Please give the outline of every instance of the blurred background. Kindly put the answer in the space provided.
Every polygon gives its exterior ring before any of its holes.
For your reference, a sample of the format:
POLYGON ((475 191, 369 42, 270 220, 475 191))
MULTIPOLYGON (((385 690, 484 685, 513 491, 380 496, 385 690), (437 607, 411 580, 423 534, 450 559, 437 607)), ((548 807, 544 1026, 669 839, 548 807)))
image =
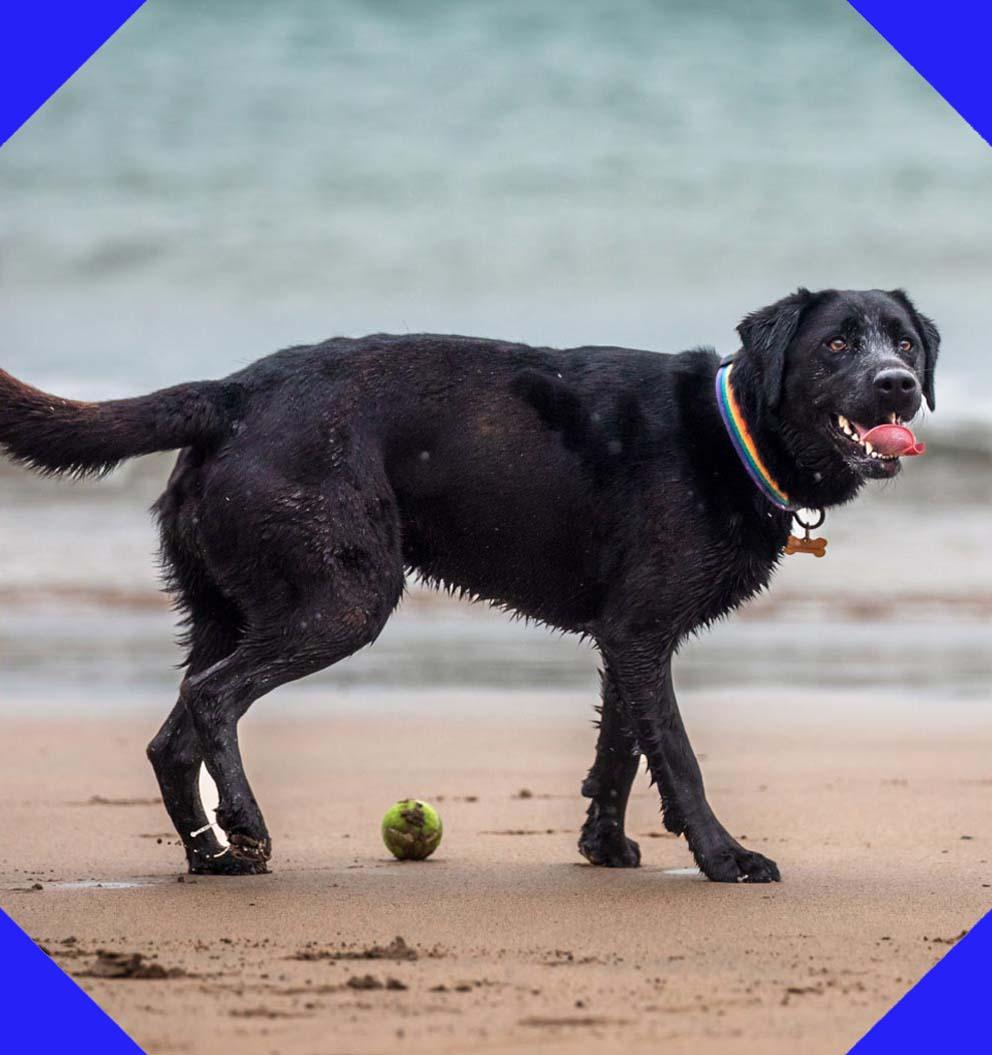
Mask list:
MULTIPOLYGON (((546 0, 296 3, 159 0, 146 6, 0 150, 0 366, 66 397, 105 398, 232 371, 281 346, 382 330, 458 332, 545 344, 613 343, 669 351, 706 343, 731 352, 739 318, 799 286, 905 287, 944 332, 936 416, 919 430, 931 450, 890 485, 827 517, 828 559, 788 559, 770 595, 686 647, 677 674, 683 687, 763 687, 796 694, 822 683, 926 702, 928 687, 976 700, 988 696, 992 564, 988 555, 992 414, 987 336, 992 329, 992 156, 987 145, 841 0, 561 3, 546 0)), ((146 509, 165 482, 170 457, 133 462, 104 483, 53 483, 0 463, 0 694, 10 706, 166 707, 178 679, 171 613, 155 582, 155 533, 146 509)), ((410 687, 466 690, 528 688, 527 705, 554 707, 566 690, 598 688, 589 647, 415 588, 374 647, 305 683, 310 707, 328 687, 401 706, 410 687)))

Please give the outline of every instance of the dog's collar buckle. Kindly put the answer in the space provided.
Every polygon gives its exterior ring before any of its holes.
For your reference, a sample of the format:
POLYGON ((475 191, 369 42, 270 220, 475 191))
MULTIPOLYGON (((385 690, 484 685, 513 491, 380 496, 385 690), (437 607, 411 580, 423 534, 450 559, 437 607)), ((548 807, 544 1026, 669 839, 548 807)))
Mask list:
POLYGON ((814 538, 810 535, 811 530, 818 528, 825 522, 825 511, 820 509, 816 519, 810 523, 803 520, 798 511, 792 513, 792 517, 796 524, 804 529, 803 537, 799 537, 790 533, 786 543, 785 555, 793 555, 799 553, 807 553, 819 558, 826 556, 827 539, 822 537, 814 538))

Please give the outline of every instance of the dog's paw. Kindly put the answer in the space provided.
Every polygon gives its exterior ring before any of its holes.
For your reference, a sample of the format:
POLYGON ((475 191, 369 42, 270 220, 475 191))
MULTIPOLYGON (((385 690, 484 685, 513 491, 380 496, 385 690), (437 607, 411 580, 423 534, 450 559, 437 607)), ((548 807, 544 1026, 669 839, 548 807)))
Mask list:
POLYGON ((780 874, 777 864, 770 859, 756 852, 750 851, 735 843, 714 852, 694 854, 699 868, 708 879, 715 882, 734 883, 767 883, 780 881, 780 874))
POLYGON ((267 836, 260 839, 243 832, 237 831, 230 833, 228 837, 229 841, 231 854, 238 859, 265 863, 271 856, 271 840, 267 836))
POLYGON ((188 855, 189 873, 197 875, 251 875, 264 874, 268 872, 267 862, 271 855, 271 840, 267 837, 259 839, 242 832, 234 832, 229 835, 229 846, 223 849, 219 847, 213 852, 194 851, 188 855))
POLYGON ((233 851, 233 847, 228 847, 213 855, 193 854, 188 861, 188 872, 192 875, 209 875, 228 876, 265 874, 269 871, 265 858, 239 856, 233 851))
POLYGON ((579 852, 593 865, 615 868, 634 868, 640 866, 640 849, 636 842, 628 838, 616 828, 608 831, 594 827, 589 830, 584 829, 578 843, 579 852))

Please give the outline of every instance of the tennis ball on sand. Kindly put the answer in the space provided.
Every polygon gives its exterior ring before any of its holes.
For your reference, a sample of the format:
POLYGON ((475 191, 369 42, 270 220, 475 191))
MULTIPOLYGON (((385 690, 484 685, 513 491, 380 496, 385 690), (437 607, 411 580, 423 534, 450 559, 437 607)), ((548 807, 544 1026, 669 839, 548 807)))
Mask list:
POLYGON ((396 803, 386 812, 381 825, 382 836, 386 846, 395 857, 406 860, 423 860, 436 850, 441 841, 443 828, 441 818, 433 807, 421 800, 407 799, 396 803))

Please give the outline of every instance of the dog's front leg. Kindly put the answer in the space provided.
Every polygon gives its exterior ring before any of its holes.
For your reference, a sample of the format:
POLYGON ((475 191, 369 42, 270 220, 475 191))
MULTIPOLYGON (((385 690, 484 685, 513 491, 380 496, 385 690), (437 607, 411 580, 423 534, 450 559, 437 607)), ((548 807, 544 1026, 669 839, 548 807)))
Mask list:
POLYGON ((625 835, 625 816, 630 790, 642 756, 621 703, 616 684, 607 666, 602 675, 602 709, 595 761, 582 786, 582 794, 591 800, 578 844, 580 852, 592 864, 610 867, 637 867, 640 862, 639 845, 625 835))
POLYGON ((702 872, 711 880, 722 882, 762 882, 779 881, 779 870, 773 861, 740 845, 727 831, 715 816, 705 796, 701 771, 685 730, 678 707, 671 676, 671 650, 640 642, 604 651, 641 749, 647 757, 650 771, 661 792, 666 827, 677 834, 685 834, 691 851, 702 872))

